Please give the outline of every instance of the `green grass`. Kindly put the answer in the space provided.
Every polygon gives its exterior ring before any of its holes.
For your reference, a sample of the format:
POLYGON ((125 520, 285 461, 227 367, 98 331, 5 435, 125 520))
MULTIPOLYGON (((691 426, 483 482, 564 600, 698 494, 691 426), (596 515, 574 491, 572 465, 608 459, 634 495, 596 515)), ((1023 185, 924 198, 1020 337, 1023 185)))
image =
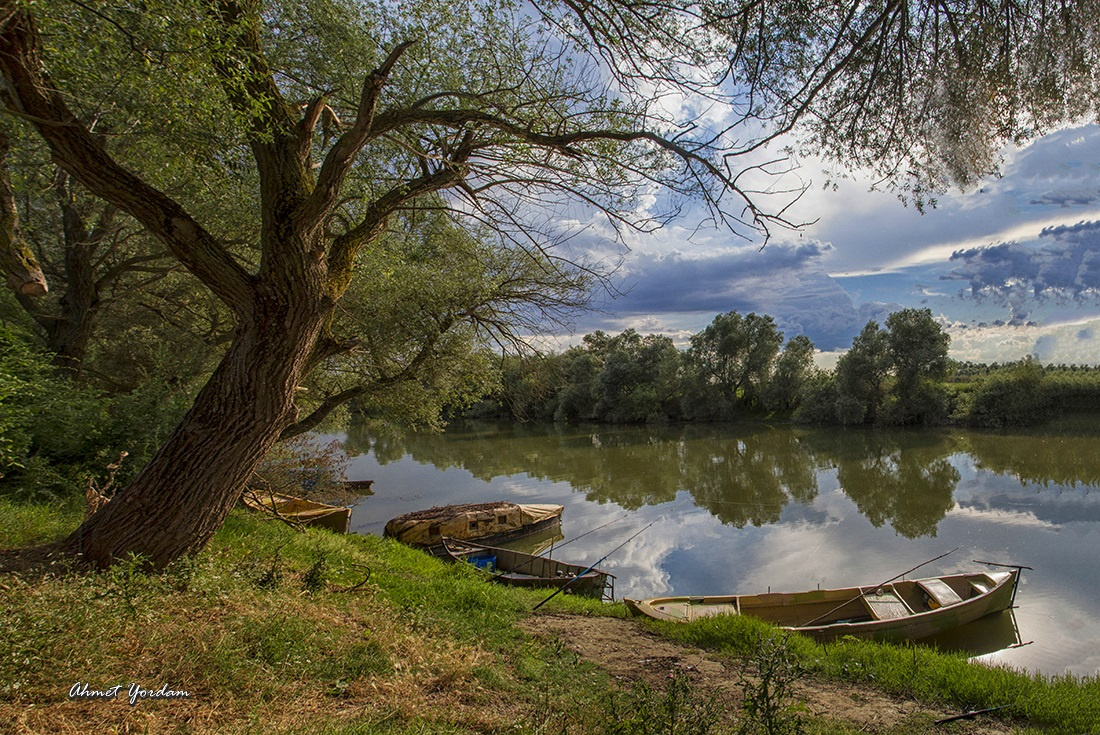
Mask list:
MULTIPOLYGON (((206 551, 159 574, 144 574, 139 559, 120 563, 103 573, 76 573, 61 567, 45 577, 0 576, 0 722, 21 722, 25 732, 109 731, 137 727, 158 732, 516 732, 536 732, 546 712, 576 712, 583 732, 602 732, 598 724, 585 724, 585 702, 612 686, 606 676, 561 646, 541 645, 514 625, 544 594, 488 585, 472 567, 446 565, 390 540, 313 531, 303 534, 246 512, 233 512, 206 551), (190 690, 189 700, 141 703, 68 701, 68 689, 78 681, 99 689, 132 682, 190 690)), ((79 506, 34 507, 0 500, 0 536, 17 544, 46 542, 67 532, 81 520, 79 506)), ((546 608, 587 614, 600 609, 599 603, 563 596, 546 608)))
MULTIPOLYGON (((517 625, 547 593, 491 586, 471 567, 445 564, 387 539, 313 531, 303 534, 246 512, 233 512, 206 551, 159 574, 144 574, 139 559, 121 563, 104 573, 75 573, 62 566, 40 578, 0 575, 0 722, 16 723, 15 731, 54 733, 142 730, 153 732, 222 733, 572 733, 671 734, 759 732, 728 703, 717 712, 707 689, 671 680, 658 689, 617 682, 558 641, 532 638, 517 625), (142 703, 69 701, 68 690, 76 681, 102 688, 131 682, 189 690, 191 699, 142 703)), ((1042 678, 969 664, 956 657, 926 650, 847 642, 824 648, 798 636, 790 638, 790 656, 813 677, 853 682, 958 710, 1011 703, 1010 720, 1055 733, 1094 733, 1100 718, 1100 685, 1096 679, 1042 678)), ((651 625, 662 636, 751 661, 772 629, 748 619, 712 619, 689 625, 651 625)), ((81 520, 79 504, 36 506, 0 500, 0 536, 11 546, 45 542, 65 534, 81 520)), ((543 608, 543 612, 625 616, 624 606, 560 595, 543 608)), ((844 735, 860 731, 856 726, 811 718, 802 725, 809 735, 844 735)), ((919 718, 879 733, 896 735, 945 731, 919 718)))
MULTIPOLYGON (((971 663, 958 654, 940 652, 924 646, 881 645, 853 639, 822 645, 802 636, 792 636, 789 641, 793 654, 811 675, 873 686, 885 692, 965 711, 1008 705, 1000 716, 1010 722, 1025 723, 1044 732, 1077 735, 1100 732, 1100 676, 1078 677, 1072 675, 1053 677, 1026 673, 1009 668, 971 663)), ((689 644, 739 657, 750 656, 761 636, 777 635, 773 628, 747 617, 716 617, 688 624, 653 623, 654 628, 667 637, 689 644)))

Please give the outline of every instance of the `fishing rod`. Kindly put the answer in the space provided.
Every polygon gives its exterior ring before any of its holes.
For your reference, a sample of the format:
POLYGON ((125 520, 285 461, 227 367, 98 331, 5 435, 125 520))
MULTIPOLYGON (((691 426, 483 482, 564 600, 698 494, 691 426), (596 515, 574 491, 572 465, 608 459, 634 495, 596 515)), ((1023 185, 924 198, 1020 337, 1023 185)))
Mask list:
MULTIPOLYGON (((532 555, 532 558, 528 559, 512 569, 508 570, 495 571, 492 576, 494 580, 507 574, 518 572, 529 567, 542 558, 543 554, 546 554, 546 559, 551 559, 555 544, 551 543, 550 547, 532 555)), ((613 519, 584 533, 556 545, 559 548, 610 525, 626 518, 630 514, 623 514, 623 515, 613 519)))
MULTIPOLYGON (((555 546, 559 549, 594 532, 602 529, 628 517, 630 514, 624 514, 605 523, 570 539, 563 541, 555 546)), ((552 550, 555 545, 552 544, 550 548, 552 550)))
MULTIPOLYGON (((878 589, 920 568, 945 557, 957 551, 960 547, 955 548, 938 556, 923 562, 872 587, 869 589, 878 589)), ((844 602, 830 610, 797 627, 806 627, 828 616, 859 598, 863 595, 863 587, 859 587, 860 592, 854 597, 844 602)))
POLYGON ((578 575, 572 578, 550 595, 535 606, 531 611, 536 611, 552 599, 566 590, 575 580, 579 579, 596 567, 624 546, 674 510, 674 507, 651 522, 632 535, 578 575))

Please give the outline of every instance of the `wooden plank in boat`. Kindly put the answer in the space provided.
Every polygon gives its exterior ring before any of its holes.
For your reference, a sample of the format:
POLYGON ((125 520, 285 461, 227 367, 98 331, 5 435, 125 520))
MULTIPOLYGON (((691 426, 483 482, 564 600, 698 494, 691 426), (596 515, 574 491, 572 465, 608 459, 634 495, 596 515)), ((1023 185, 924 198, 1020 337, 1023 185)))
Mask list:
POLYGON ((862 599, 874 618, 878 620, 896 619, 911 616, 910 610, 895 592, 887 590, 878 590, 875 592, 863 595, 862 599))
POLYGON ((941 608, 960 603, 964 600, 947 584, 941 580, 937 579, 927 579, 916 582, 941 608))

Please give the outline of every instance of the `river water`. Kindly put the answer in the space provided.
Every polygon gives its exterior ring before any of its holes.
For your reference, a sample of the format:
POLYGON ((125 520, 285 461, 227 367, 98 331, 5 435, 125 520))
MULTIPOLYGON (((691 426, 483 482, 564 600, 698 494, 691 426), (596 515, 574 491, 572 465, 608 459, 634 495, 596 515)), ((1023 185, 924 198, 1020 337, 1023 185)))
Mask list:
POLYGON ((443 434, 373 435, 362 426, 340 436, 350 457, 349 479, 374 479, 374 493, 355 503, 351 526, 358 533, 380 534, 388 518, 435 505, 500 499, 564 504, 562 532, 554 557, 591 564, 610 553, 600 566, 617 575, 616 597, 637 597, 789 591, 881 583, 942 553, 953 552, 908 576, 916 577, 988 568, 974 560, 1026 565, 1014 611, 977 622, 936 644, 966 650, 980 660, 1048 674, 1096 675, 1100 669, 1100 421, 1066 420, 1041 430, 1008 433, 955 430, 881 430, 735 426, 631 428, 476 424, 453 427, 443 434))

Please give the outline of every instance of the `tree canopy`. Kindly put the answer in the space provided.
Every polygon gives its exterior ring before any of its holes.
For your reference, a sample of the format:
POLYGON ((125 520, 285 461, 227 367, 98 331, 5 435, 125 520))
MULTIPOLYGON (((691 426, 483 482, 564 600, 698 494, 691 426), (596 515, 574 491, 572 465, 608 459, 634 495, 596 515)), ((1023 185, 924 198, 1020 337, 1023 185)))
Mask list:
MULTIPOLYGON (((4 77, 5 126, 36 134, 65 175, 135 223, 220 302, 233 328, 219 363, 176 430, 116 500, 90 517, 63 546, 100 565, 132 552, 159 566, 204 545, 271 444, 312 412, 300 392, 317 368, 353 363, 364 379, 351 386, 329 381, 312 406, 323 411, 335 398, 375 391, 424 362, 419 355, 454 349, 461 329, 506 340, 534 314, 573 309, 599 266, 568 246, 576 230, 560 223, 572 207, 575 222, 601 215, 609 231, 657 225, 689 196, 705 203, 715 220, 742 236, 762 235, 785 222, 781 207, 771 211, 745 172, 768 172, 755 160, 737 161, 755 150, 727 132, 706 130, 663 106, 670 88, 694 95, 705 87, 680 72, 712 51, 701 39, 668 44, 668 56, 631 70, 573 33, 586 15, 578 5, 547 6, 536 13, 518 3, 414 2, 395 7, 326 0, 302 4, 229 0, 170 0, 91 7, 57 0, 28 5, 9 0, 0 4, 0 70, 4 77), (444 273, 424 299, 408 301, 416 260, 433 251, 444 273), (343 319, 352 293, 361 293, 365 319, 343 319), (419 343, 392 333, 398 321, 415 323, 419 343), (431 211, 450 221, 422 229, 431 211), (638 205, 658 191, 656 206, 638 205)), ((677 18, 637 17, 636 31, 654 38, 682 26, 677 18)), ((735 112, 745 126, 758 117, 749 105, 735 112)))

